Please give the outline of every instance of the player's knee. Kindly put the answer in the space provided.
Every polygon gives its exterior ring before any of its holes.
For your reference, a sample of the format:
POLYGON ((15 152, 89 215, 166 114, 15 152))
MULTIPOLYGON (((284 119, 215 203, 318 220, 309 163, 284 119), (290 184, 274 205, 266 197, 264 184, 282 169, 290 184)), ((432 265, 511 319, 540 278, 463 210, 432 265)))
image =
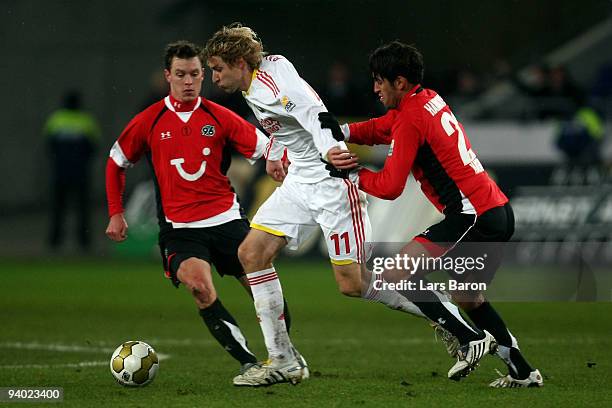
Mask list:
POLYGON ((188 260, 181 263, 177 272, 177 275, 179 279, 188 289, 194 297, 196 302, 201 309, 209 306, 216 300, 216 293, 212 284, 206 279, 204 271, 197 267, 197 265, 188 260))
POLYGON ((266 250, 261 250, 255 246, 245 241, 240 246, 238 249, 238 256, 241 263, 243 267, 251 269, 256 268, 263 267, 270 261, 267 259, 266 250))

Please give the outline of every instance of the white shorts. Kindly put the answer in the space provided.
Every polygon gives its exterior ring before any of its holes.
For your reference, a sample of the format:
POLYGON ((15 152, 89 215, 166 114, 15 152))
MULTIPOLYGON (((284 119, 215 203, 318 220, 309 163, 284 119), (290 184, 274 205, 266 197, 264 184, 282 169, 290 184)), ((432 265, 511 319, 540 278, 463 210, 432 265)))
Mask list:
POLYGON ((320 226, 323 232, 332 263, 340 265, 367 260, 371 251, 371 227, 368 215, 366 194, 362 192, 350 181, 336 178, 327 178, 319 182, 310 184, 297 182, 288 177, 260 207, 251 222, 251 227, 274 235, 286 237, 289 249, 296 249, 320 226))

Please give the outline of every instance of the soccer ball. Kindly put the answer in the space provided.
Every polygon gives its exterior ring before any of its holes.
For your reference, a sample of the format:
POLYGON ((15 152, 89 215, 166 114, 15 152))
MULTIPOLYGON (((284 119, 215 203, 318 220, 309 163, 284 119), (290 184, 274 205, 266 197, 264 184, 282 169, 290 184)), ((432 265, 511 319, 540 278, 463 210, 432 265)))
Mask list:
POLYGON ((144 386, 150 383, 155 377, 159 367, 158 357, 154 349, 147 344, 141 341, 129 341, 120 345, 113 353, 110 362, 110 368, 111 372, 120 385, 133 387, 144 386))

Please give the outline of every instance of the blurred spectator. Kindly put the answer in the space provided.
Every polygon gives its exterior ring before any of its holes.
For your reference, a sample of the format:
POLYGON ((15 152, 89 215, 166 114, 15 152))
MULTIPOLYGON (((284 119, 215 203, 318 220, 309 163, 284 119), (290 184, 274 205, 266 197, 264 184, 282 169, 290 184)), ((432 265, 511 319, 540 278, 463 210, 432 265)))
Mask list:
POLYGON ((595 109, 585 106, 578 109, 572 119, 561 122, 558 136, 556 142, 557 146, 564 154, 570 167, 579 166, 598 166, 601 162, 601 146, 604 136, 604 127, 602 119, 598 112, 595 109))
POLYGON ((89 227, 90 215, 90 170, 96 148, 100 138, 100 132, 98 124, 93 116, 83 111, 81 107, 81 95, 79 91, 71 90, 65 93, 63 100, 63 107, 51 114, 46 123, 44 129, 51 164, 52 202, 51 225, 49 239, 49 243, 52 249, 58 249, 63 242, 64 234, 64 226, 67 208, 72 204, 76 205, 77 221, 76 225, 78 242, 82 250, 89 250, 91 242, 91 232, 89 227))
POLYGON ((572 118, 574 114, 585 102, 585 95, 583 91, 571 77, 565 66, 556 66, 550 67, 543 65, 537 65, 529 68, 526 76, 513 78, 515 85, 530 97, 534 104, 533 108, 534 114, 537 119, 557 119, 568 120, 572 118))
POLYGON ((342 62, 336 61, 329 68, 326 82, 320 93, 321 98, 330 112, 337 116, 355 116, 363 114, 364 107, 363 101, 360 94, 352 82, 349 68, 342 62))
POLYGON ((142 102, 138 111, 144 110, 152 104, 167 96, 168 92, 168 85, 165 79, 163 71, 156 70, 151 73, 149 81, 149 92, 142 102))
POLYGON ((480 93, 480 88, 478 80, 476 77, 475 73, 470 70, 461 70, 457 75, 457 82, 455 94, 466 98, 470 98, 474 97, 480 93))
POLYGON ((564 66, 554 66, 550 68, 548 84, 550 96, 555 97, 566 98, 570 100, 574 105, 578 107, 583 105, 585 101, 585 93, 573 79, 567 70, 564 66))
POLYGON ((472 70, 466 69, 462 69, 455 75, 454 91, 449 94, 447 101, 454 111, 461 116, 463 115, 461 108, 463 105, 472 101, 481 93, 481 81, 479 81, 476 75, 472 70))

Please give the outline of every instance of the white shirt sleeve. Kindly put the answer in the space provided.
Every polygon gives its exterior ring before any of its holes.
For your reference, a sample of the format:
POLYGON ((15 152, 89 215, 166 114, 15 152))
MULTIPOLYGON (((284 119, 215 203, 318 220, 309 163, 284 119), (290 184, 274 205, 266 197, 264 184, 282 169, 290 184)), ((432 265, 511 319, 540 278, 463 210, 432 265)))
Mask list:
POLYGON ((109 157, 113 159, 117 166, 124 168, 129 168, 135 165, 129 161, 123 151, 118 141, 115 141, 110 151, 109 157))
POLYGON ((247 161, 251 164, 255 164, 256 160, 263 157, 267 159, 269 152, 270 147, 269 147, 272 142, 272 140, 266 136, 263 132, 256 128, 255 131, 257 139, 255 150, 250 158, 247 158, 247 161))
POLYGON ((267 150, 265 154, 266 159, 272 161, 281 160, 284 154, 285 148, 282 144, 275 140, 274 136, 269 139, 269 143, 267 147, 267 150))

